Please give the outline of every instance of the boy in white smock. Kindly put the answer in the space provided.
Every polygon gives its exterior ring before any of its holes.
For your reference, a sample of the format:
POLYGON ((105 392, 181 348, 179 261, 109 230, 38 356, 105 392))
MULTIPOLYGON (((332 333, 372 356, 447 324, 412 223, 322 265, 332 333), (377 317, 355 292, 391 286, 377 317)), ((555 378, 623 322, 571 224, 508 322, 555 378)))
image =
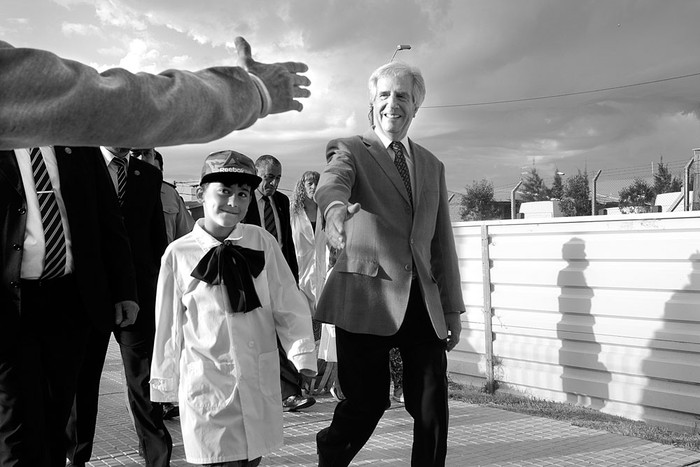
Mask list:
POLYGON ((277 342, 277 335, 289 358, 302 373, 313 377, 316 373, 316 359, 310 312, 275 238, 258 226, 239 223, 245 216, 253 191, 261 183, 251 159, 234 151, 219 151, 206 157, 197 198, 203 206, 204 218, 198 220, 192 232, 171 243, 162 258, 156 300, 156 334, 151 373, 151 399, 157 402, 179 402, 182 433, 186 458, 191 463, 220 467, 257 466, 263 456, 283 444, 283 428, 277 342))

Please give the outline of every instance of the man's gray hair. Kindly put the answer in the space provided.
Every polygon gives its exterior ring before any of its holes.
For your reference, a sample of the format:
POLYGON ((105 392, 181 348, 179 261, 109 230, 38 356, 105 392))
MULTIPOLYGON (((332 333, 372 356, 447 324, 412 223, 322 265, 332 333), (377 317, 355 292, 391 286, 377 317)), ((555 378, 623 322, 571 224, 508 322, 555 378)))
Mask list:
POLYGON ((278 159, 271 155, 262 155, 255 161, 255 165, 256 169, 258 169, 263 166, 272 166, 281 167, 281 163, 278 159))
POLYGON ((426 92, 425 81, 419 69, 399 61, 392 61, 376 69, 370 77, 368 83, 370 98, 370 106, 376 97, 377 91, 377 81, 381 78, 407 76, 412 77, 413 87, 412 94, 416 108, 420 107, 425 97, 426 92))

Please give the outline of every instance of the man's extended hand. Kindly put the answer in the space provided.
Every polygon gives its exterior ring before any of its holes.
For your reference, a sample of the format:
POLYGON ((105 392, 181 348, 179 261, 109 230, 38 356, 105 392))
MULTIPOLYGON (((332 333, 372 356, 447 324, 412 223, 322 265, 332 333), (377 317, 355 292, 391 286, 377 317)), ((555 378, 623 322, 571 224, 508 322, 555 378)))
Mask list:
POLYGON ((138 313, 139 309, 139 305, 134 301, 126 300, 127 301, 122 301, 115 304, 115 324, 122 328, 135 323, 138 313))
POLYGON ((297 75, 308 70, 308 66, 300 62, 290 62, 270 64, 263 64, 252 59, 251 48, 247 41, 241 37, 236 37, 234 42, 238 53, 238 65, 255 75, 263 81, 271 97, 269 114, 285 112, 291 110, 301 111, 304 105, 293 99, 309 97, 311 91, 300 86, 310 86, 310 80, 305 76, 297 75))
POLYGON ((448 336, 446 342, 446 349, 449 353, 458 343, 460 339, 461 331, 461 317, 460 313, 456 312, 454 313, 449 313, 445 315, 445 318, 448 332, 448 336))
POLYGON ((329 244, 336 249, 344 249, 346 239, 345 232, 345 222, 351 219, 356 213, 360 211, 361 207, 359 203, 356 203, 351 205, 339 204, 332 206, 328 211, 326 218, 326 222, 325 231, 329 244))

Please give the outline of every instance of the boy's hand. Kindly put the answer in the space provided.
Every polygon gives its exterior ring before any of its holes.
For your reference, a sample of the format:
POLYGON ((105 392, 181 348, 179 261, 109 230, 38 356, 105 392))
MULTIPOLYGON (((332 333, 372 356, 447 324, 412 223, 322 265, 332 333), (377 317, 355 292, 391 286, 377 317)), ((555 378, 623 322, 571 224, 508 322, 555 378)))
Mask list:
POLYGON ((311 378, 317 376, 317 372, 309 369, 304 369, 300 370, 300 372, 303 376, 311 378))

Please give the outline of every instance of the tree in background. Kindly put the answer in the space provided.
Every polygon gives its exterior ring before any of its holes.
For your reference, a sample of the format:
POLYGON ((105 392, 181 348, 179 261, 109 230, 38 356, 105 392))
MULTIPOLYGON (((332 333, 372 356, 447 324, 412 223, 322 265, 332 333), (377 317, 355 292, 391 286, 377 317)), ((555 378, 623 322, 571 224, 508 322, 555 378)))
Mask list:
POLYGON ((465 193, 462 197, 460 211, 461 220, 468 221, 496 219, 500 218, 499 213, 494 204, 494 190, 492 182, 483 179, 480 181, 473 181, 471 186, 465 186, 465 193))
POLYGON ((549 193, 550 199, 559 199, 559 200, 563 197, 564 191, 563 181, 561 176, 561 172, 555 167, 553 182, 549 193))
POLYGON ((681 191, 682 187, 682 181, 679 176, 674 176, 670 171, 667 165, 663 164, 663 158, 661 156, 657 171, 654 175, 654 183, 653 190, 655 194, 675 192, 681 191))
POLYGON ((582 172, 579 170, 577 175, 568 178, 564 186, 563 196, 560 201, 560 209, 565 217, 591 215, 590 187, 587 171, 582 172))
POLYGON ((650 186, 644 179, 639 178, 635 178, 631 184, 619 191, 620 203, 619 201, 620 212, 624 214, 631 213, 635 213, 650 212, 650 208, 655 198, 655 192, 654 187, 650 186))
POLYGON ((532 167, 528 172, 524 179, 520 189, 521 199, 523 202, 538 201, 545 201, 550 199, 549 190, 545 184, 543 179, 539 176, 535 167, 532 167))

